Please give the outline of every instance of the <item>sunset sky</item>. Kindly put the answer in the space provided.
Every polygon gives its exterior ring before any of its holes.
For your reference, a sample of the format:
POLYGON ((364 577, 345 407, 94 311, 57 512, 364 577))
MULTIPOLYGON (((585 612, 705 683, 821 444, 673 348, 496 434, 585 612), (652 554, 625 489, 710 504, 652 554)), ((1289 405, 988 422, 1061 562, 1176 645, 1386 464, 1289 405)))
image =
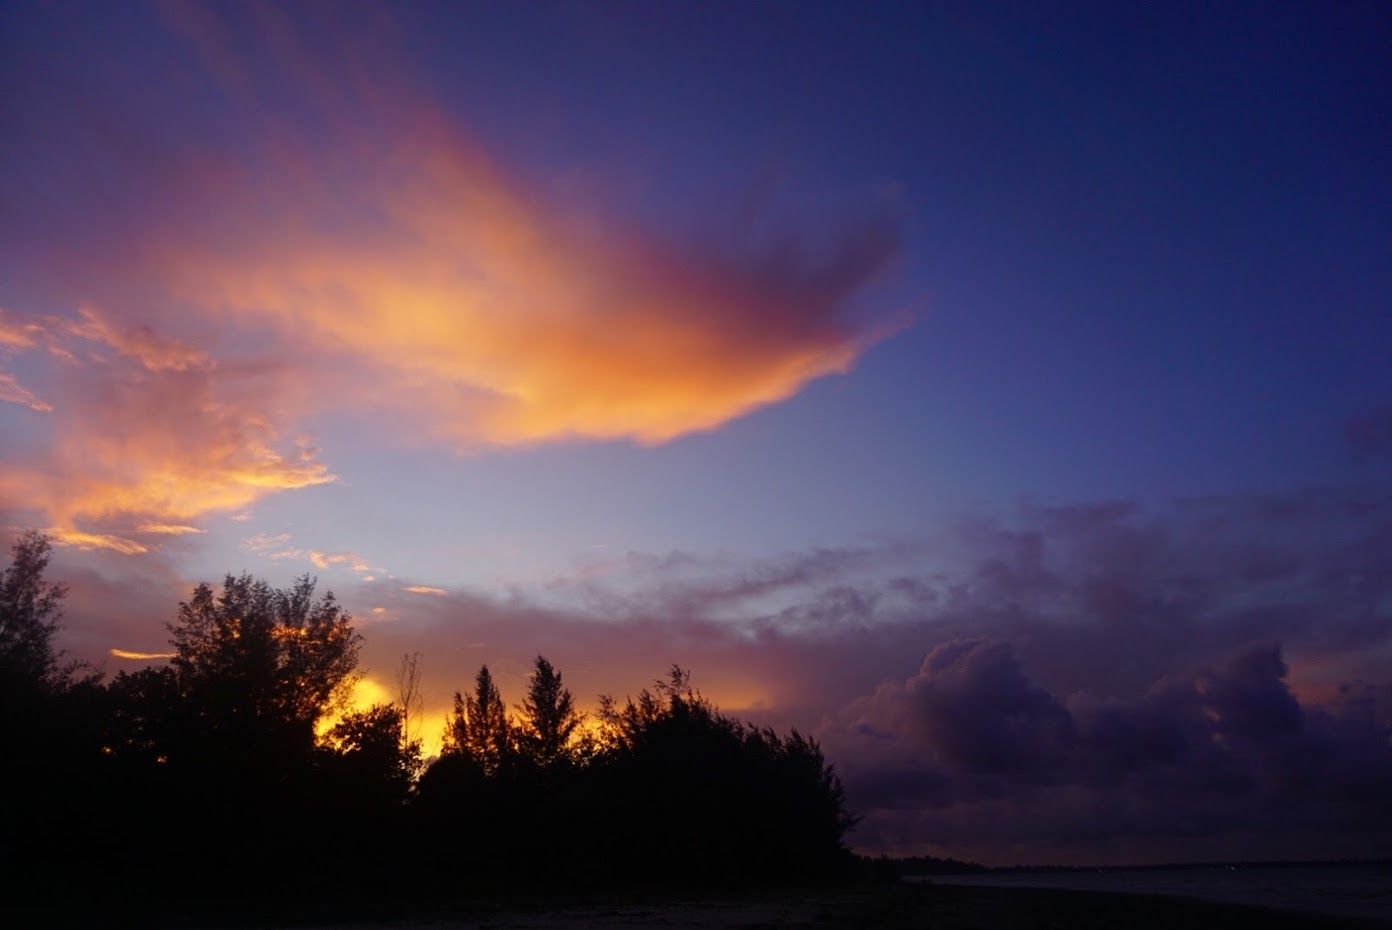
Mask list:
POLYGON ((366 637, 360 702, 384 696, 401 653, 421 651, 431 715, 487 661, 514 702, 531 657, 544 651, 587 707, 599 691, 633 692, 677 662, 727 711, 816 733, 850 789, 860 848, 1016 862, 1392 855, 1392 57, 1392 20, 1383 4, 1010 5, 963 4, 8 4, 0 22, 0 529, 45 528, 58 545, 52 573, 70 585, 62 644, 111 674, 160 659, 174 607, 195 582, 245 570, 282 584, 307 571, 346 602, 366 637))

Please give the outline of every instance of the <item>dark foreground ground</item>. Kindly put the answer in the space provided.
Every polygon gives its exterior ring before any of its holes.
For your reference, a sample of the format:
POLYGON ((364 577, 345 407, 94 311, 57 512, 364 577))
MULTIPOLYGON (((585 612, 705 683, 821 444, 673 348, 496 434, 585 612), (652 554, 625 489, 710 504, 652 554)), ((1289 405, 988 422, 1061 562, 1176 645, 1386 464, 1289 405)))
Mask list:
MULTIPOLYGON (((1276 930, 1390 927, 1387 923, 1208 903, 1172 897, 1030 889, 907 886, 830 895, 790 896, 773 899, 750 898, 615 906, 592 905, 539 912, 511 911, 469 918, 386 923, 400 930, 595 930, 650 928, 673 930, 763 930, 767 928, 804 928, 808 930, 847 930, 863 928, 922 928, 926 930, 1146 930, 1182 930, 1186 928, 1272 928, 1276 930)), ((332 924, 332 930, 375 930, 384 924, 332 924)))
MULTIPOLYGON (((368 907, 349 918, 319 920, 293 908, 240 908, 238 917, 216 916, 191 910, 142 918, 112 901, 114 914, 91 913, 58 923, 71 926, 139 926, 225 928, 296 927, 332 930, 596 930, 646 928, 673 930, 762 930, 766 928, 803 928, 807 930, 841 930, 845 928, 923 928, 929 930, 1177 930, 1193 928, 1327 928, 1390 928, 1390 923, 1202 902, 1174 897, 1031 889, 900 884, 825 893, 746 894, 686 900, 654 898, 642 903, 611 904, 591 903, 543 908, 514 904, 492 908, 438 908, 428 915, 395 918, 386 906, 368 907)), ((9 927, 49 924, 56 912, 39 909, 0 917, 9 927)))

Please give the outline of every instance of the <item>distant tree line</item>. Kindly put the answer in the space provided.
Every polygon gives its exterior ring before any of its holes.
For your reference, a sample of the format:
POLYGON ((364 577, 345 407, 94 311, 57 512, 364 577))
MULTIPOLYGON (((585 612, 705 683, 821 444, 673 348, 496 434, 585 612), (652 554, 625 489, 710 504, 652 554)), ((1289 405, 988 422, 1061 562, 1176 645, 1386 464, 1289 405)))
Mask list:
POLYGON ((524 696, 511 713, 486 664, 468 689, 456 692, 440 756, 426 763, 410 724, 419 711, 419 656, 406 656, 398 676, 398 701, 353 711, 343 701, 358 672, 360 638, 347 611, 306 576, 284 590, 246 575, 227 577, 219 590, 200 583, 168 624, 173 657, 167 664, 103 679, 59 653, 53 641, 65 589, 47 580, 48 539, 31 531, 18 540, 0 585, 0 871, 13 882, 63 880, 68 890, 119 885, 161 895, 314 895, 353 889, 385 895, 470 894, 528 885, 592 887, 804 879, 835 874, 851 861, 842 841, 851 823, 839 781, 813 740, 749 725, 722 714, 692 686, 688 673, 674 665, 666 679, 626 700, 602 697, 598 713, 586 719, 552 663, 537 656, 524 696))

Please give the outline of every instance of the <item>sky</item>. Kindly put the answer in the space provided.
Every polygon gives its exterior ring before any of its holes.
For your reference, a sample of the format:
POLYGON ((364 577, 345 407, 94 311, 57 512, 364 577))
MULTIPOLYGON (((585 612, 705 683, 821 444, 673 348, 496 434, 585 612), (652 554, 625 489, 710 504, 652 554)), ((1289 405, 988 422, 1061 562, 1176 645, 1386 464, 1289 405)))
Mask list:
POLYGON ((366 638, 359 703, 387 696, 400 655, 420 651, 431 719, 486 661, 514 701, 533 655, 552 657, 583 704, 643 687, 676 661, 728 712, 818 737, 863 818, 851 839, 863 851, 1078 863, 1392 854, 1392 546, 1392 19, 1379 4, 624 4, 101 4, 19 2, 0 9, 0 527, 8 537, 35 526, 55 538, 54 575, 70 584, 62 644, 110 674, 160 660, 174 608, 197 582, 244 570, 282 584, 307 571, 348 605, 366 638))

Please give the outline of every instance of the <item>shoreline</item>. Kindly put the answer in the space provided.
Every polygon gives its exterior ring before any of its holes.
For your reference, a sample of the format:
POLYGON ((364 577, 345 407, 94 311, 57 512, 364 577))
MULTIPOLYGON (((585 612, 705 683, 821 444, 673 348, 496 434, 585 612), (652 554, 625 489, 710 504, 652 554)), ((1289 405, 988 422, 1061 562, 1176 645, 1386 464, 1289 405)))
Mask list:
POLYGON ((932 928, 936 930, 1115 930, 1168 930, 1175 927, 1272 928, 1276 930, 1388 930, 1392 922, 1217 902, 1159 894, 907 882, 831 892, 779 891, 703 895, 611 894, 572 904, 552 903, 518 907, 516 902, 464 901, 392 905, 385 900, 359 908, 341 907, 329 918, 330 901, 315 917, 314 908, 262 906, 230 912, 194 904, 162 914, 59 915, 34 908, 15 915, 23 926, 132 926, 210 930, 295 927, 311 930, 632 930, 653 926, 674 930, 751 930, 792 926, 804 930, 864 930, 868 928, 932 928))

